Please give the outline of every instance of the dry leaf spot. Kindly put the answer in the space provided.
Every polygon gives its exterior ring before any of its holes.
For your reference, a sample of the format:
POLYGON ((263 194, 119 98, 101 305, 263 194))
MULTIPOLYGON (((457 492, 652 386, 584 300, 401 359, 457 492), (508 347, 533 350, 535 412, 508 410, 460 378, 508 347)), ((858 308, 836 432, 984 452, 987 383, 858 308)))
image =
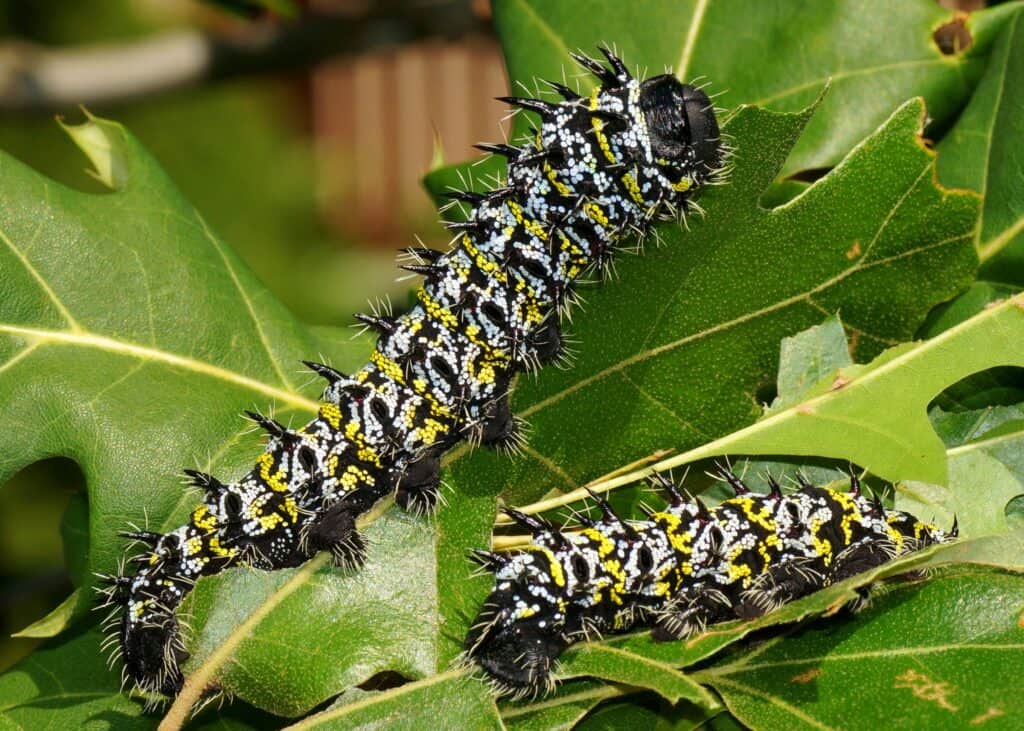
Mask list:
POLYGON ((956 688, 947 682, 940 682, 932 680, 929 676, 909 668, 904 674, 897 676, 893 687, 910 689, 915 698, 934 703, 941 708, 954 712, 959 710, 958 706, 953 705, 948 696, 955 692, 956 688))
POLYGON ((851 379, 847 377, 842 375, 838 375, 833 382, 829 390, 835 391, 840 389, 844 387, 850 383, 851 379))
POLYGON ((860 256, 862 252, 862 248, 860 240, 855 239, 849 249, 845 253, 846 258, 851 261, 855 259, 860 256))
POLYGON ((983 713, 970 720, 970 725, 979 725, 999 716, 1005 715, 1005 713, 1002 709, 995 707, 990 707, 983 713))
POLYGON ((790 680, 794 683, 805 684, 811 682, 822 674, 821 668, 813 667, 802 673, 793 676, 790 680))

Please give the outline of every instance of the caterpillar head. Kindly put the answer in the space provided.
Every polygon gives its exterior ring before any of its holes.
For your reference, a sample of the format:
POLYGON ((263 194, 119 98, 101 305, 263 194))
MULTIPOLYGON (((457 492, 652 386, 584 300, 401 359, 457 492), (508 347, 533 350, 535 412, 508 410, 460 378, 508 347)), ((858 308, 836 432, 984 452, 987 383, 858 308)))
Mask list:
POLYGON ((684 200, 688 191, 701 185, 721 168, 725 151, 722 143, 717 120, 711 100, 701 89, 682 83, 672 75, 660 75, 648 79, 641 84, 639 104, 645 118, 652 154, 662 176, 666 178, 677 202, 684 200))
POLYGON ((593 638, 608 630, 625 630, 639 618, 637 610, 643 607, 630 599, 655 577, 668 573, 671 550, 664 532, 646 538, 610 513, 602 521, 587 522, 584 530, 567 534, 548 529, 535 535, 531 547, 509 558, 479 552, 476 559, 495 572, 495 586, 479 614, 466 643, 467 655, 477 663, 502 692, 520 695, 534 695, 552 685, 552 665, 566 646, 583 638, 593 638))
MULTIPOLYGON (((148 572, 144 572, 133 579, 130 592, 124 598, 125 611, 121 618, 120 635, 121 656, 128 677, 133 678, 142 690, 174 697, 181 689, 184 679, 179 666, 189 657, 184 647, 178 622, 173 614, 162 609, 166 587, 162 590, 156 580, 151 579, 148 572)), ((163 574, 157 569, 154 574, 163 582, 163 574)))
MULTIPOLYGON (((561 563, 552 551, 538 548, 510 557, 500 557, 489 554, 481 562, 495 571, 495 587, 483 605, 467 637, 465 645, 467 656, 476 662, 502 693, 529 695, 537 694, 550 684, 552 663, 570 643, 565 633, 566 583, 561 563)), ((485 554, 477 554, 478 561, 485 554)))

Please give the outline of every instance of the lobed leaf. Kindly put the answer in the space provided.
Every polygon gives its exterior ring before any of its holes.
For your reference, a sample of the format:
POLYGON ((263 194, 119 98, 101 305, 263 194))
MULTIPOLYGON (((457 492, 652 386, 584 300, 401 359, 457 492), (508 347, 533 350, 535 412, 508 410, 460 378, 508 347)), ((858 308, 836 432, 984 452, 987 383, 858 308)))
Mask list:
POLYGON ((1016 691, 1016 674, 1006 671, 1024 649, 1020 624, 1024 595, 1024 578, 974 566, 946 570, 926 583, 905 585, 883 595, 853 621, 809 627, 741 652, 727 663, 696 673, 695 678, 717 689, 731 712, 752 729, 785 728, 817 728, 873 729, 883 727, 963 727, 974 726, 1016 727, 1024 714, 1024 702, 1016 691))

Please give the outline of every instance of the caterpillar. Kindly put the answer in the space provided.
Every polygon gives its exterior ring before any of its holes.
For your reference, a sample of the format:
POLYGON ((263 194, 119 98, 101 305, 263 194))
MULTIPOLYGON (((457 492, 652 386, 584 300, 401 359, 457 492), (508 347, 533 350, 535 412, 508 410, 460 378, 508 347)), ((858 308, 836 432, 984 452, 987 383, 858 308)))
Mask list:
MULTIPOLYGON (((813 485, 800 475, 798 491, 784 495, 779 483, 769 477, 770 493, 753 493, 731 469, 718 466, 718 476, 730 484, 736 495, 710 509, 698 499, 687 499, 670 479, 658 473, 652 480, 668 494, 664 510, 647 512, 644 522, 619 519, 606 500, 591 492, 603 516, 596 522, 581 516, 582 530, 570 532, 556 529, 543 519, 509 509, 506 514, 533 534, 529 546, 513 555, 474 550, 470 558, 495 575, 494 586, 471 627, 464 644, 464 658, 479 667, 499 695, 534 696, 553 687, 555 660, 572 643, 643 625, 651 625, 653 640, 666 641, 689 637, 720 621, 758 617, 798 598, 926 546, 953 541, 958 536, 956 521, 948 533, 862 495, 858 478, 852 474, 849 493, 813 485)), ((866 602, 866 592, 854 604, 866 602)))
POLYGON ((677 218, 700 188, 721 174, 725 152, 712 104, 705 93, 668 75, 636 80, 617 56, 602 47, 607 64, 578 53, 572 57, 600 83, 588 97, 549 81, 562 100, 502 97, 510 106, 538 114, 542 123, 524 146, 482 145, 484 151, 508 157, 506 183, 486 193, 456 191, 449 196, 472 207, 467 221, 449 224, 455 237, 448 252, 411 247, 404 269, 424 278, 414 306, 398 318, 378 313, 356 317, 379 334, 368 363, 350 376, 313 361, 305 364, 327 381, 317 418, 295 431, 255 411, 246 414, 270 435, 251 472, 228 484, 198 471, 186 471, 191 483, 205 492, 186 524, 165 534, 136 529, 122 534, 145 549, 132 559, 138 573, 104 577, 103 603, 114 607, 107 624, 129 680, 144 692, 174 696, 184 684, 181 664, 188 658, 175 612, 197 579, 239 564, 267 570, 298 566, 320 551, 330 551, 338 566, 359 567, 366 551, 355 520, 388 494, 408 510, 429 511, 436 505, 442 454, 464 438, 499 447, 513 447, 522 436, 508 402, 513 376, 559 358, 564 353, 559 317, 572 302, 574 284, 591 269, 607 266, 617 243, 625 236, 649 231, 654 220, 677 218))

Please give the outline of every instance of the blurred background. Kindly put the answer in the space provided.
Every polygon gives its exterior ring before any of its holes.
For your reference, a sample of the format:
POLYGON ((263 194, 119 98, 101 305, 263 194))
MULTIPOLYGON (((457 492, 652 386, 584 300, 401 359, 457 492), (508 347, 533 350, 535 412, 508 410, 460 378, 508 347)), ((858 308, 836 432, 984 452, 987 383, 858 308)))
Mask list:
MULTIPOLYGON (((501 140, 505 106, 491 99, 508 93, 500 51, 491 29, 488 3, 465 0, 51 0, 0 0, 0 149, 75 189, 102 190, 85 172, 88 163, 55 121, 58 117, 74 124, 84 118, 80 107, 125 124, 157 159, 191 202, 280 299, 300 317, 312 323, 346 325, 371 295, 403 296, 408 283, 396 283, 395 251, 420 237, 436 245, 447 241, 433 204, 419 184, 424 172, 443 161, 458 162, 477 155, 474 142, 501 140)), ((63 552, 74 562, 75 537, 60 532, 65 509, 81 509, 82 476, 70 460, 54 460, 32 466, 0 489, 0 673, 33 648, 35 639, 9 637, 52 610, 70 591, 63 552)))

